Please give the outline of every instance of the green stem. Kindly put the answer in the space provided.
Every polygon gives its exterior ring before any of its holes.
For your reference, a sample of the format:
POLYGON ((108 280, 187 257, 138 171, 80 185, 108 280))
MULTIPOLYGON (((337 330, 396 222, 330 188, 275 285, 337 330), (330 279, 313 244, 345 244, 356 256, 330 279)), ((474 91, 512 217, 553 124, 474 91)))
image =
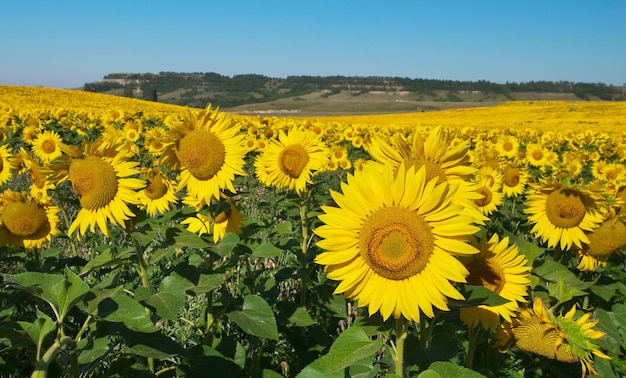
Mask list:
POLYGON ((405 318, 402 316, 396 320, 396 333, 395 354, 393 357, 396 369, 396 375, 404 378, 404 343, 407 337, 408 333, 408 323, 405 318))
MULTIPOLYGON (((136 239, 133 239, 135 245, 139 267, 137 271, 141 279, 142 285, 145 288, 150 289, 150 286, 148 274, 148 265, 144 257, 142 247, 136 239)), ((151 357, 147 357, 147 366, 150 371, 154 373, 154 359, 151 357)), ((150 318, 152 314, 150 309, 146 307, 145 311, 149 318, 150 318)))
MULTIPOLYGON (((301 224, 301 252, 303 256, 307 254, 308 248, 308 223, 306 218, 307 210, 307 198, 306 191, 300 194, 301 200, 299 208, 301 224)), ((309 271, 303 276, 301 280, 302 286, 300 292, 300 305, 304 308, 306 304, 306 299, 307 289, 309 278, 309 271)))
MULTIPOLYGON (((59 207, 61 211, 61 213, 63 217, 66 228, 69 229, 71 224, 69 220, 69 218, 65 209, 63 205, 64 205, 60 200, 60 196, 58 188, 54 188, 57 194, 57 199, 59 199, 59 207)), ((76 246, 71 238, 68 238, 72 251, 74 257, 78 257, 78 254, 76 246)))
MULTIPOLYGON (((206 320, 206 331, 203 338, 204 344, 208 346, 212 346, 214 334, 214 327, 215 319, 213 313, 213 292, 209 291, 206 295, 207 295, 206 320)), ((209 254, 207 265, 208 269, 212 272, 213 266, 213 257, 209 254)), ((247 269, 250 269, 249 264, 247 269)))
POLYGON ((466 358, 466 367, 472 370, 475 352, 476 350, 478 337, 480 332, 480 328, 473 328, 473 327, 469 329, 468 350, 466 358))
POLYGON ((76 343, 69 337, 64 337, 56 341, 46 352, 43 357, 42 357, 35 362, 35 367, 34 371, 31 376, 31 378, 43 378, 47 377, 47 371, 50 364, 54 359, 57 355, 63 346, 75 347, 76 343))

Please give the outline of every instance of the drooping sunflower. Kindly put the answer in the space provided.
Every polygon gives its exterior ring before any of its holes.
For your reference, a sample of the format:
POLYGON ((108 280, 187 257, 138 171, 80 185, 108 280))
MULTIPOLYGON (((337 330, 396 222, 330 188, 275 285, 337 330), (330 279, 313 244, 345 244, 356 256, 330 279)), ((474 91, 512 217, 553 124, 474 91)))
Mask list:
MULTIPOLYGON (((226 233, 231 232, 241 235, 241 226, 244 219, 243 215, 231 200, 227 200, 219 206, 220 211, 217 215, 212 216, 199 212, 187 218, 180 223, 188 225, 187 230, 201 235, 205 234, 212 234, 214 243, 216 243, 223 238, 226 233)), ((194 206, 198 212, 205 204, 202 200, 195 199, 187 196, 183 201, 186 205, 194 206)))
POLYGON ((488 241, 486 237, 481 238, 478 245, 480 253, 467 258, 468 262, 466 265, 469 271, 467 282, 472 285, 484 286, 510 302, 495 306, 480 305, 476 307, 460 308, 460 319, 467 325, 474 328, 480 325, 485 328, 495 328, 500 322, 500 317, 509 322, 519 309, 518 302, 524 302, 530 282, 530 268, 524 255, 520 254, 518 247, 514 244, 509 244, 509 237, 504 237, 501 241, 498 234, 494 234, 488 241))
POLYGON ((256 176, 264 185, 294 190, 299 194, 307 190, 307 184, 312 184, 312 177, 319 172, 325 170, 330 160, 330 151, 318 135, 309 130, 294 127, 287 133, 282 130, 279 131, 278 139, 272 139, 256 158, 254 163, 256 176))
POLYGON ((245 176, 244 165, 244 157, 247 151, 243 142, 246 134, 240 133, 240 124, 230 119, 226 114, 212 109, 210 104, 203 111, 193 114, 190 110, 181 124, 174 126, 169 130, 168 137, 174 143, 166 144, 160 161, 169 165, 172 170, 180 170, 179 190, 186 188, 189 195, 202 199, 209 203, 220 198, 222 190, 227 189, 234 193, 233 181, 236 175, 245 176))
POLYGON ((88 228, 94 233, 96 224, 104 235, 108 236, 107 221, 125 228, 125 221, 135 216, 127 204, 140 204, 137 190, 145 188, 146 184, 144 180, 131 177, 139 174, 137 162, 127 161, 125 153, 107 149, 99 153, 99 140, 92 144, 85 144, 83 151, 77 147, 67 146, 63 149, 68 153, 49 166, 52 171, 50 178, 58 185, 68 179, 82 207, 69 228, 68 233, 70 235, 77 231, 77 239, 85 234, 88 228))
POLYGON ((27 249, 41 248, 46 243, 50 241, 52 237, 60 233, 57 226, 59 221, 57 213, 61 210, 51 202, 48 197, 40 200, 30 196, 25 192, 17 192, 7 189, 0 196, 0 245, 7 245, 15 247, 23 246, 27 249))
POLYGON ((49 180, 45 173, 45 169, 32 154, 27 152, 24 148, 20 148, 20 151, 15 156, 15 161, 20 161, 18 166, 20 173, 27 174, 31 181, 31 183, 29 191, 31 196, 39 198, 48 197, 48 191, 54 189, 55 185, 51 180, 49 180))
POLYGON ((573 244, 582 249, 582 243, 588 244, 589 240, 584 231, 590 232, 603 221, 603 216, 595 208, 595 204, 591 194, 585 188, 566 185, 562 183, 550 183, 546 181, 542 181, 530 187, 524 211, 528 216, 528 221, 534 225, 531 231, 551 248, 558 245, 563 250, 568 250, 573 244))
POLYGON ((562 362, 573 363, 579 362, 581 365, 583 378, 588 373, 597 374, 592 364, 594 355, 601 358, 610 359, 607 355, 600 350, 595 341, 604 336, 604 332, 598 331, 592 328, 597 324, 599 320, 589 321, 592 313, 587 313, 574 320, 576 309, 575 305, 564 315, 555 316, 550 310, 545 307, 540 298, 535 298, 532 309, 525 307, 521 309, 517 318, 513 318, 512 322, 503 324, 494 335, 496 339, 496 345, 503 353, 514 346, 531 353, 562 362))
POLYGON ((325 271, 329 279, 340 281, 334 293, 343 293, 345 297, 357 300, 360 307, 367 306, 370 314, 379 312, 385 320, 392 315, 396 318, 404 317, 411 320, 419 320, 420 310, 428 317, 434 317, 433 307, 448 311, 447 298, 464 299, 449 281, 464 282, 468 271, 454 255, 465 255, 477 253, 477 249, 466 242, 479 228, 473 225, 474 219, 463 206, 451 203, 457 187, 451 189, 447 182, 437 183, 437 179, 427 180, 426 167, 407 166, 402 161, 398 167, 386 163, 382 171, 375 165, 366 165, 363 170, 348 175, 347 182, 342 184, 342 193, 330 191, 337 206, 322 206, 324 213, 318 217, 324 224, 313 231, 323 239, 316 244, 325 251, 316 257, 315 262, 325 266, 325 271))
POLYGON ((577 249, 578 262, 577 269, 584 271, 594 271, 601 266, 605 266, 608 259, 612 254, 622 249, 626 248, 626 223, 621 219, 616 217, 604 220, 597 228, 587 234, 589 242, 577 249))
POLYGON ((395 134, 394 145, 389 144, 381 138, 375 138, 368 146, 367 150, 372 157, 381 167, 388 162, 396 168, 403 162, 409 166, 426 167, 427 181, 436 177, 438 183, 447 182, 452 186, 458 186, 453 202, 463 205, 469 212, 473 213, 477 222, 482 223, 487 219, 477 208, 474 201, 483 198, 482 194, 477 192, 479 186, 469 180, 478 170, 470 165, 469 144, 463 143, 451 148, 448 141, 449 137, 440 127, 436 127, 428 133, 424 140, 419 130, 415 130, 411 145, 399 134, 395 134))
POLYGON ((62 147, 63 142, 59 134, 52 130, 46 130, 37 136, 32 145, 32 149, 36 157, 40 159, 42 163, 46 164, 54 160, 62 155, 62 147))
POLYGON ((9 145, 0 145, 0 186, 10 181, 13 176, 13 171, 15 168, 11 160, 12 154, 8 146, 9 145))
POLYGON ((160 213, 164 213, 170 210, 170 206, 178 201, 177 197, 176 184, 169 179, 162 171, 156 168, 148 168, 141 171, 146 176, 148 183, 146 187, 138 192, 140 206, 145 208, 148 215, 152 217, 160 213))

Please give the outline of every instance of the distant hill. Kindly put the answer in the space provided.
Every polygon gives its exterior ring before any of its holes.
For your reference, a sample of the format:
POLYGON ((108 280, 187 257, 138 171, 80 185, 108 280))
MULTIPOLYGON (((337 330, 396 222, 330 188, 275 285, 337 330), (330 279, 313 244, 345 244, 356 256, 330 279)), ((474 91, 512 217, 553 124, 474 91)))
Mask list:
POLYGON ((118 73, 106 75, 102 80, 84 84, 84 90, 201 108, 210 103, 230 112, 273 114, 353 114, 422 111, 450 108, 490 105, 510 100, 591 100, 622 101, 626 99, 626 88, 596 83, 549 82, 545 81, 499 84, 486 81, 461 81, 405 78, 398 77, 292 76, 285 78, 273 78, 255 74, 236 75, 231 77, 211 72, 205 73, 189 73, 161 72, 157 74, 147 73, 118 73))

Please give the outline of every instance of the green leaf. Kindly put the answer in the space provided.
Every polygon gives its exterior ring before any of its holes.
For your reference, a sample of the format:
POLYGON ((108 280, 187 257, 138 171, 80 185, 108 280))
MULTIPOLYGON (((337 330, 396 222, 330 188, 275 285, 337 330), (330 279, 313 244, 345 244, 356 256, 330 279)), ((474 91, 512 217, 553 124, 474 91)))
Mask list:
POLYGON ((164 248, 157 248, 151 252, 148 258, 148 264, 153 265, 157 263, 162 259, 166 257, 170 257, 174 255, 176 248, 175 246, 168 246, 164 248))
POLYGON ((249 246, 252 252, 252 256, 256 257, 269 258, 274 257, 280 255, 283 251, 282 249, 278 248, 269 242, 265 241, 261 243, 256 245, 251 245, 249 246))
POLYGON ((492 306, 498 306, 509 302, 510 301, 502 297, 485 287, 480 285, 460 285, 459 292, 466 298, 465 301, 455 300, 451 299, 448 305, 452 308, 473 307, 481 305, 492 306))
POLYGON ((280 374, 272 370, 264 369, 262 372, 262 378, 282 378, 284 377, 280 374))
POLYGON ((118 265, 122 263, 126 260, 134 256, 133 250, 127 250, 122 252, 118 252, 117 249, 113 249, 109 247, 105 249, 89 261, 85 265, 79 274, 84 275, 96 268, 99 268, 111 266, 118 265))
POLYGON ((229 255, 239 243, 240 239, 239 235, 231 232, 225 234, 223 238, 219 242, 216 246, 211 246, 211 251, 222 257, 229 255))
POLYGON ((534 260, 539 256, 545 251, 544 249, 527 240, 523 236, 519 236, 521 237, 516 238, 514 242, 517 246, 522 254, 526 256, 528 262, 527 263, 528 266, 533 266, 534 260))
POLYGON ((280 235, 283 234, 289 234, 293 233, 293 225, 291 221, 287 221, 279 223, 274 227, 274 232, 280 235))
POLYGON ((374 354, 382 347, 382 343, 381 339, 371 340, 367 335, 364 330, 359 327, 354 326, 341 333, 331 346, 329 352, 316 360, 304 368, 297 376, 301 378, 335 376, 344 377, 344 369, 358 362, 367 358, 374 359, 374 354))
POLYGON ((38 350, 41 350, 45 337, 49 334, 56 329, 57 323, 44 313, 38 310, 38 317, 33 323, 23 322, 19 322, 20 325, 34 342, 38 350))
POLYGON ((267 302, 261 297, 257 295, 248 295, 244 297, 244 302, 242 311, 235 311, 225 314, 247 333, 259 337, 274 340, 278 340, 278 333, 276 321, 273 311, 267 302))
POLYGON ((172 244, 178 248, 185 247, 193 248, 198 249, 204 249, 212 246, 201 237, 195 233, 191 232, 186 229, 174 228, 168 228, 166 232, 166 242, 172 244))
MULTIPOLYGON (((433 363, 429 366, 428 370, 433 371, 437 373, 442 377, 452 377, 475 378, 484 378, 485 376, 475 371, 453 363, 446 361, 438 361, 433 363)), ((421 373, 418 377, 422 377, 421 373)))
POLYGON ((89 292, 90 288, 88 284, 86 283, 77 275, 73 271, 66 267, 65 272, 66 279, 65 284, 65 289, 60 296, 59 301, 60 316, 62 320, 72 307, 89 292))
POLYGON ((109 345, 108 336, 94 339, 90 337, 81 339, 78 344, 77 348, 79 352, 78 357, 78 361, 80 365, 91 364, 99 360, 108 353, 112 349, 109 345))
MULTIPOLYGON (((545 280, 554 283, 558 283, 560 278, 565 284, 573 289, 585 290, 590 286, 590 284, 582 281, 577 278, 576 275, 565 266, 550 259, 545 259, 541 265, 533 269, 533 273, 541 277, 545 280)), ((587 293, 579 294, 578 295, 582 295, 587 293)))
POLYGON ((124 330, 120 333, 126 342, 122 346, 122 350, 135 355, 157 359, 165 359, 184 352, 184 348, 171 338, 157 332, 148 334, 130 331, 131 330, 124 330))
POLYGON ((148 305, 154 308, 158 316, 170 320, 176 320, 186 301, 185 287, 183 282, 170 276, 166 276, 161 283, 159 291, 148 298, 145 302, 148 305))
POLYGON ((279 312, 280 318, 280 323, 285 323, 285 320, 294 324, 299 327, 306 327, 317 323, 312 319, 304 308, 292 302, 286 302, 282 301, 277 303, 277 307, 279 312))
POLYGON ((420 378, 443 378, 439 373, 434 370, 432 370, 428 369, 420 373, 417 377, 420 378))
POLYGON ((102 298, 98 298, 96 303, 90 303, 89 308, 97 307, 97 311, 91 315, 110 322, 122 323, 131 329, 141 332, 154 332, 158 330, 155 326, 146 312, 146 309, 140 303, 121 292, 116 292, 115 294, 102 298))

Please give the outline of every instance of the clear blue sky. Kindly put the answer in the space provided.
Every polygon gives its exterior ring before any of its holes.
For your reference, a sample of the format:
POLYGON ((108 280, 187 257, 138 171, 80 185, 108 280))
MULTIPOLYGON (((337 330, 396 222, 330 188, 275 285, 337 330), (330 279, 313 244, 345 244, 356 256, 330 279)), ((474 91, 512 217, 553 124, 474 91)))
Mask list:
POLYGON ((254 73, 279 78, 295 75, 393 76, 430 79, 504 82, 567 81, 622 85, 626 83, 626 0, 583 1, 576 0, 370 1, 297 1, 252 0, 248 1, 81 0, 1 0, 0 7, 0 84, 33 85, 62 88, 75 88, 111 73, 213 72, 229 76, 254 73))

